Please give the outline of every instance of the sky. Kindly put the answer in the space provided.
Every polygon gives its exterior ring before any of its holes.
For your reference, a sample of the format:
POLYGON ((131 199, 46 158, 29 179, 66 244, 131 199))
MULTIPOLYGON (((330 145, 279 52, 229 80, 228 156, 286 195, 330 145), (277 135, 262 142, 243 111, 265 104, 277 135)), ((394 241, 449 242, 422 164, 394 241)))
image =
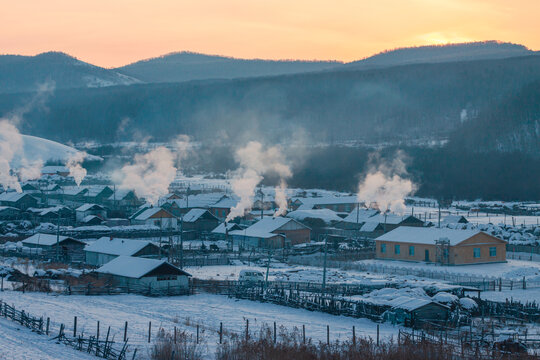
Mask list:
POLYGON ((540 49, 540 0, 332 0, 131 0, 0 0, 0 54, 34 55, 46 51, 61 51, 93 64, 105 67, 114 67, 176 51, 190 51, 246 58, 331 60, 354 61, 385 50, 400 47, 486 40, 498 40, 522 44, 534 50, 540 49))

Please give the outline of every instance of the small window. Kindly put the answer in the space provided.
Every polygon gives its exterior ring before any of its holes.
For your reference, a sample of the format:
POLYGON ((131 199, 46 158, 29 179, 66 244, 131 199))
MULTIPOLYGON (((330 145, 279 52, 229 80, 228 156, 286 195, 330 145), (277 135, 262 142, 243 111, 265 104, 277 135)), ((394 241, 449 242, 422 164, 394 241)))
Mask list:
POLYGON ((413 246, 409 246, 409 254, 410 256, 414 256, 415 252, 415 247, 413 246))
POLYGON ((395 254, 400 254, 400 245, 395 245, 395 254))
POLYGON ((386 253, 386 244, 382 243, 384 244, 381 244, 380 249, 381 253, 386 253))
POLYGON ((480 258, 481 256, 481 249, 479 248, 473 248, 473 257, 476 258, 480 258))
POLYGON ((489 250, 490 257, 496 257, 497 255, 496 247, 490 247, 489 250))

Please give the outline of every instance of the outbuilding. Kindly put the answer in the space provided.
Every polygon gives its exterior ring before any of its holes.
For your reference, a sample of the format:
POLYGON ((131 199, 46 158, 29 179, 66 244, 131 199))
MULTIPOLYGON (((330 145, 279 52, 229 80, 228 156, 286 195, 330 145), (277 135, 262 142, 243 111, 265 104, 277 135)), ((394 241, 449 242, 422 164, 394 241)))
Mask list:
POLYGON ((149 241, 141 240, 127 239, 108 237, 103 237, 91 243, 90 243, 84 248, 86 264, 94 266, 100 266, 105 264, 120 256, 144 257, 149 258, 159 258, 160 250, 158 246, 149 241))
POLYGON ((183 230, 188 231, 195 231, 199 234, 203 232, 209 232, 216 228, 219 224, 219 220, 206 209, 192 209, 182 216, 182 222, 183 230))
POLYGON ((32 196, 26 193, 10 192, 5 192, 0 195, 0 205, 13 207, 24 211, 28 208, 32 207, 36 207, 38 204, 38 200, 32 196))
POLYGON ((435 262, 445 265, 459 265, 504 262, 506 261, 506 241, 478 230, 461 230, 445 228, 425 228, 401 226, 375 239, 376 245, 376 258, 394 260, 435 262))
POLYGON ((137 213, 131 220, 132 224, 137 225, 151 225, 159 227, 163 229, 178 229, 178 221, 176 217, 168 211, 159 207, 151 207, 137 213))
POLYGON ((83 254, 83 250, 87 243, 70 237, 60 235, 40 233, 37 233, 22 241, 23 246, 34 248, 40 248, 53 254, 56 253, 57 245, 58 243, 58 252, 61 258, 66 261, 75 260, 79 260, 83 254))
POLYGON ((150 259, 138 257, 124 256, 118 256, 118 257, 99 268, 96 271, 101 278, 110 278, 117 283, 117 285, 130 287, 134 290, 144 291, 148 291, 148 294, 185 294, 189 292, 189 280, 190 274, 163 260, 150 259))
POLYGON ((91 215, 97 216, 103 220, 106 219, 107 213, 106 208, 102 206, 97 204, 85 203, 79 207, 75 210, 76 216, 76 222, 84 222, 84 219, 91 215))

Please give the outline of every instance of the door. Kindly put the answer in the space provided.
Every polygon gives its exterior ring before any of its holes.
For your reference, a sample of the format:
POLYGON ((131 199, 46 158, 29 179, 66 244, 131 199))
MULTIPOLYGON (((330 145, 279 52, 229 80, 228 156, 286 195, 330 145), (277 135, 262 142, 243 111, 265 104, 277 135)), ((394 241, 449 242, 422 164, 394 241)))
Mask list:
POLYGON ((429 256, 429 250, 426 249, 425 252, 425 261, 428 262, 430 261, 429 256))

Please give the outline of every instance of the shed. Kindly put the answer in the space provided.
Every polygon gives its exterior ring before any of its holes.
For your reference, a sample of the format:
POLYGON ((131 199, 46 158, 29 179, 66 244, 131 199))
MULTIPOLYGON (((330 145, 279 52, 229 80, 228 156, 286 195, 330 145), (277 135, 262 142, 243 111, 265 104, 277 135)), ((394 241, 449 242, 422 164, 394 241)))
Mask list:
POLYGON ((41 248, 52 252, 56 252, 57 242, 59 247, 58 249, 60 256, 65 260, 71 260, 74 258, 78 258, 83 254, 82 251, 86 244, 85 242, 66 236, 58 236, 54 234, 37 233, 22 241, 22 244, 27 247, 34 248, 41 248))
POLYGON ((392 322, 403 323, 407 326, 421 326, 425 322, 431 322, 446 321, 448 318, 450 308, 447 306, 431 300, 419 298, 403 297, 399 297, 389 302, 392 307, 391 312, 392 322))
POLYGON ((13 207, 17 208, 21 210, 25 210, 30 207, 36 207, 38 204, 38 200, 30 195, 26 193, 10 192, 5 192, 0 195, 0 205, 13 207))
POLYGON ((206 209, 192 209, 183 216, 182 220, 183 230, 189 231, 191 230, 195 231, 199 233, 204 232, 209 232, 216 228, 220 221, 206 209))
POLYGON ((90 215, 97 216, 103 220, 107 217, 107 212, 106 208, 100 205, 90 203, 86 203, 75 209, 76 217, 76 221, 80 222, 84 222, 83 220, 90 215))
POLYGON ((141 289, 148 289, 151 294, 154 291, 167 291, 172 294, 185 293, 189 292, 189 278, 191 275, 164 260, 149 259, 137 257, 125 256, 119 256, 96 270, 99 277, 110 277, 117 282, 118 285, 141 289))
POLYGON ((158 257, 160 253, 160 250, 158 246, 149 241, 141 240, 127 239, 107 237, 103 237, 91 243, 90 243, 84 248, 85 256, 85 261, 88 265, 99 266, 105 264, 119 256, 148 257, 158 257))

